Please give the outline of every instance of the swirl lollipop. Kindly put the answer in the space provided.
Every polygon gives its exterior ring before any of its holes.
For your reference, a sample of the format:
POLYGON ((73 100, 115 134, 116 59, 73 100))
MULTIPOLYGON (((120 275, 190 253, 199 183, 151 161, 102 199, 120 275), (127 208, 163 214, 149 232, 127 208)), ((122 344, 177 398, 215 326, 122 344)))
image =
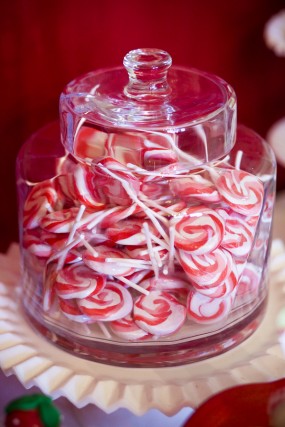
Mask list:
POLYGON ((201 287, 215 287, 222 284, 228 277, 234 266, 235 268, 233 259, 230 253, 222 249, 216 249, 213 251, 203 255, 192 255, 188 252, 180 250, 179 253, 179 257, 180 263, 186 274, 190 279, 193 284, 196 284, 201 287))
POLYGON ((223 283, 215 287, 201 287, 195 284, 196 285, 193 284, 196 290, 202 294, 212 298, 220 298, 228 295, 232 293, 236 288, 238 282, 237 271, 238 270, 234 269, 233 270, 227 278, 223 283))
POLYGON ((129 132, 127 133, 113 133, 109 134, 106 144, 107 155, 114 158, 122 164, 126 165, 129 163, 140 165, 142 164, 142 155, 144 148, 143 141, 143 137, 138 133, 133 133, 129 132))
POLYGON ((120 251, 119 249, 111 248, 107 246, 103 245, 99 245, 94 248, 94 252, 89 251, 85 251, 83 255, 83 260, 85 264, 93 270, 99 273, 112 276, 127 276, 133 273, 136 268, 136 264, 126 256, 124 252, 120 251))
POLYGON ((145 220, 136 218, 138 219, 128 219, 120 221, 116 223, 111 226, 106 230, 106 234, 107 238, 116 243, 122 245, 128 245, 132 246, 145 245, 146 241, 145 233, 143 231, 143 223, 147 222, 151 233, 158 237, 159 235, 158 231, 149 220, 145 220))
POLYGON ((32 229, 38 227, 42 218, 49 212, 53 212, 58 201, 58 196, 53 184, 52 180, 46 180, 35 185, 32 189, 27 198, 25 202, 23 216, 23 227, 25 228, 32 229))
POLYGON ((74 142, 74 153, 75 157, 82 159, 90 163, 92 160, 105 155, 106 154, 105 145, 108 138, 108 134, 104 132, 94 128, 87 126, 82 125, 79 129, 76 135, 74 142))
POLYGON ((207 202, 217 202, 220 200, 220 196, 214 184, 210 181, 198 174, 194 174, 186 178, 175 178, 170 181, 170 189, 173 194, 177 195, 188 202, 191 202, 193 198, 199 200, 207 202))
POLYGON ((130 314, 125 317, 121 319, 116 320, 109 323, 109 326, 112 332, 118 337, 128 341, 133 341, 142 340, 147 338, 151 336, 149 334, 138 326, 135 322, 131 314, 130 314))
POLYGON ((47 231, 55 233, 69 233, 72 229, 77 217, 79 210, 80 209, 76 207, 72 207, 74 208, 65 209, 53 212, 47 214, 41 219, 40 224, 41 228, 47 231))
POLYGON ((254 237, 254 227, 250 226, 247 221, 246 218, 236 213, 218 209, 219 214, 224 217, 225 223, 225 233, 222 240, 221 245, 222 247, 230 252, 237 257, 244 257, 248 256, 252 246, 254 237))
POLYGON ((194 207, 187 208, 181 211, 179 215, 170 221, 170 225, 173 225, 175 230, 174 241, 175 247, 193 253, 191 254, 199 255, 211 252, 219 246, 224 236, 224 220, 215 210, 202 206, 192 206, 194 207))
POLYGON ((227 170, 222 170, 218 177, 213 176, 217 188, 223 200, 236 212, 245 215, 252 215, 254 216, 259 214, 261 210, 263 199, 264 190, 262 182, 255 176, 246 172, 236 169, 225 169, 227 170))
POLYGON ((112 321, 123 318, 129 314, 133 307, 133 302, 130 292, 123 286, 114 282, 108 281, 102 291, 96 294, 92 294, 86 298, 78 300, 78 305, 82 313, 87 316, 93 321, 112 321))
POLYGON ((63 299, 59 298, 59 306, 64 316, 73 321, 80 323, 92 323, 91 319, 81 311, 78 305, 77 300, 71 299, 63 299))
POLYGON ((221 298, 212 298, 208 296, 203 295, 197 291, 189 291, 187 302, 187 310, 188 318, 198 323, 205 324, 212 324, 217 323, 224 319, 229 313, 232 307, 233 303, 233 296, 231 295, 221 298))
POLYGON ((89 268, 82 262, 78 262, 74 264, 67 265, 57 274, 54 285, 55 291, 60 298, 64 299, 81 298, 85 298, 92 294, 96 294, 102 291, 105 285, 106 281, 105 277, 95 272, 89 268))
POLYGON ((78 202, 85 205, 93 210, 100 210, 104 208, 104 204, 101 200, 99 196, 98 192, 96 188, 96 182, 94 173, 91 171, 90 167, 80 164, 78 164, 75 169, 73 175, 73 185, 75 197, 78 202))
POLYGON ((94 164, 93 169, 95 177, 95 183, 100 199, 104 202, 112 205, 127 206, 133 203, 131 192, 134 194, 138 194, 141 185, 139 179, 133 174, 124 165, 112 158, 108 157, 100 160, 99 164, 94 164), (121 180, 125 182, 130 190, 127 190, 122 183, 121 180))
POLYGON ((52 246, 46 240, 43 235, 44 234, 42 230, 38 228, 34 228, 36 229, 28 229, 24 231, 23 236, 23 247, 33 254, 40 258, 47 258, 51 255, 52 251, 52 246))
POLYGON ((186 316, 186 309, 176 298, 169 293, 164 291, 151 291, 148 296, 141 296, 135 301, 133 315, 135 321, 138 326, 147 332, 157 336, 167 336, 177 331, 184 323, 186 316))

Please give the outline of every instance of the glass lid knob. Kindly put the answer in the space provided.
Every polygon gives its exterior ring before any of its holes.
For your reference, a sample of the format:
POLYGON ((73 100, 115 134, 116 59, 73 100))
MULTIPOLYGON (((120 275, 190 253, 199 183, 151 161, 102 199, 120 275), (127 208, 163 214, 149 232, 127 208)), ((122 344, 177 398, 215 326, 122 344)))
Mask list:
POLYGON ((168 53, 162 50, 146 48, 147 49, 138 49, 130 51, 124 58, 123 63, 129 75, 129 81, 124 90, 126 96, 137 100, 148 101, 157 101, 166 97, 170 94, 171 89, 167 81, 167 73, 172 63, 172 58, 168 53))

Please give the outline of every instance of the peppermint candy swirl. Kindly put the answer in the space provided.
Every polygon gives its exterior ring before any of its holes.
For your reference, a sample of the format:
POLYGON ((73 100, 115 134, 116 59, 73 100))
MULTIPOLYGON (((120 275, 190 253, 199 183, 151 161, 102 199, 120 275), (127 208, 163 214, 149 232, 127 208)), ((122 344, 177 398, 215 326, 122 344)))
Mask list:
POLYGON ((233 259, 228 251, 221 249, 216 249, 213 251, 203 255, 192 255, 188 252, 179 250, 179 261, 186 274, 194 285, 201 287, 216 287, 222 284, 228 277, 233 269, 235 268, 233 259))
POLYGON ((192 285, 194 286, 196 290, 202 294, 212 298, 219 298, 224 297, 232 293, 236 288, 238 281, 237 275, 237 271, 238 270, 234 269, 227 278, 224 282, 216 287, 201 287, 197 285, 192 285))
POLYGON ((28 229, 32 229, 38 227, 40 223, 42 218, 49 212, 53 212, 55 208, 58 201, 58 196, 53 184, 52 180, 46 180, 35 185, 29 193, 24 205, 23 220, 23 227, 28 229))
POLYGON ((87 250, 83 254, 83 260, 85 264, 93 270, 99 273, 112 276, 127 276, 133 273, 136 269, 136 265, 128 261, 129 259, 126 254, 118 249, 113 248, 103 245, 99 245, 94 248, 95 253, 94 254, 87 250), (108 259, 113 260, 108 263, 108 259), (118 260, 116 263, 116 258, 118 260))
POLYGON ((145 150, 144 153, 143 160, 143 164, 144 168, 148 170, 152 170, 163 167, 170 164, 175 163, 178 161, 177 156, 173 150, 172 149, 152 148, 153 149, 145 150))
MULTIPOLYGON (((124 251, 130 258, 143 260, 148 261, 150 261, 150 255, 147 246, 128 246, 124 248, 124 251)), ((166 260, 168 256, 168 250, 158 245, 153 245, 152 249, 154 254, 156 254, 158 259, 162 262, 166 261, 166 260)))
POLYGON ((44 234, 42 230, 38 228, 35 228, 35 229, 28 230, 30 229, 25 230, 24 234, 23 235, 23 247, 29 251, 31 253, 36 256, 40 258, 47 258, 51 255, 52 251, 52 247, 44 238, 43 234, 44 234))
POLYGON ((100 210, 104 208, 104 204, 101 200, 98 193, 94 174, 89 167, 81 164, 78 164, 75 169, 73 175, 73 187, 75 195, 75 200, 80 203, 94 210, 100 210))
POLYGON ((169 139, 170 137, 161 133, 147 133, 144 142, 144 146, 143 167, 147 170, 151 170, 160 169, 172 164, 178 162, 178 157, 173 149, 169 139))
POLYGON ((153 182, 149 182, 145 183, 142 183, 141 190, 143 194, 143 195, 152 200, 156 200, 162 197, 164 198, 169 197, 169 189, 167 183, 163 182, 157 182, 159 183, 153 182))
POLYGON ((110 211, 112 212, 105 211, 105 215, 101 222, 100 223, 100 227, 103 228, 108 228, 112 226, 118 222, 136 214, 141 211, 141 208, 136 205, 137 204, 133 204, 127 207, 122 206, 122 207, 117 206, 115 209, 110 211))
MULTIPOLYGON (((46 232, 38 227, 37 229, 25 230, 23 234, 23 247, 36 257, 46 259, 56 254, 65 247, 67 239, 68 238, 66 234, 59 234, 46 232)), ((79 252, 75 249, 71 249, 68 253, 64 262, 68 263, 80 260, 81 256, 79 252)), ((78 246, 80 245, 76 245, 74 247, 78 246)))
POLYGON ((109 325, 110 328, 113 333, 120 338, 129 341, 134 341, 147 339, 151 335, 145 331, 138 326, 135 322, 131 314, 130 314, 125 317, 121 319, 114 321, 110 322, 109 325))
POLYGON ((77 217, 79 210, 80 209, 76 207, 72 207, 74 208, 60 210, 47 214, 41 219, 40 224, 41 228, 48 231, 55 233, 68 233, 71 231, 77 217))
POLYGON ((250 295, 258 290, 262 273, 262 268, 258 267, 251 263, 247 263, 240 278, 237 289, 237 296, 241 296, 250 295))
POLYGON ((171 180, 169 186, 172 193, 177 196, 177 195, 188 202, 191 202, 193 198, 197 200, 201 200, 207 202, 216 202, 220 201, 221 197, 214 184, 210 181, 198 174, 194 175, 185 178, 176 178, 171 180))
POLYGON ((123 245, 137 246, 146 244, 146 238, 145 234, 143 230, 143 223, 147 223, 149 227, 150 232, 155 235, 159 236, 157 229, 153 226, 152 221, 140 219, 136 219, 128 219, 120 221, 116 223, 111 226, 106 230, 106 234, 107 238, 114 242, 118 244, 123 245))
POLYGON ((78 131, 74 141, 74 154, 76 158, 82 159, 89 163, 93 160, 105 155, 106 154, 105 145, 109 134, 87 126, 82 125, 78 131))
POLYGON ((194 207, 187 208, 181 211, 179 215, 170 221, 170 225, 173 225, 175 230, 174 241, 175 247, 191 253, 197 255, 208 253, 216 249, 220 244, 224 235, 224 220, 215 210, 202 206, 192 206, 194 207))
POLYGON ((55 187, 59 198, 63 200, 63 207, 66 208, 71 207, 79 205, 78 204, 76 200, 76 197, 74 185, 74 180, 73 173, 67 173, 65 174, 61 174, 55 177, 54 182, 55 187))
POLYGON ((228 295, 227 297, 219 298, 213 298, 203 295, 199 292, 194 290, 189 292, 187 303, 187 310, 188 318, 192 320, 197 323, 204 324, 213 324, 217 323, 221 321, 227 317, 232 307, 234 298, 233 299, 233 295, 228 295))
POLYGON ((77 300, 69 299, 59 299, 59 306, 64 316, 73 321, 80 323, 92 323, 91 319, 80 310, 77 300))
POLYGON ((245 215, 259 215, 260 211, 261 211, 264 194, 264 190, 262 182, 258 178, 253 175, 243 171, 235 169, 227 169, 221 171, 218 178, 214 178, 216 186, 223 200, 236 212, 245 215))
POLYGON ((158 278, 154 277, 148 278, 141 282, 140 285, 146 289, 150 290, 151 291, 157 290, 170 292, 179 291, 189 291, 190 287, 188 282, 180 277, 174 276, 169 275, 167 276, 160 275, 158 278))
POLYGON ((253 243, 254 235, 254 228, 247 223, 246 218, 234 213, 229 212, 221 209, 217 209, 218 213, 224 218, 225 222, 225 232, 221 244, 222 247, 230 252, 237 257, 247 257, 250 252, 253 243))
POLYGON ((186 317, 186 309, 174 296, 167 292, 163 291, 151 291, 148 296, 142 296, 137 299, 134 304, 133 317, 138 326, 147 332, 157 336, 165 336, 170 335, 178 330, 184 324, 186 317))
POLYGON ((133 133, 128 132, 128 133, 110 133, 106 142, 106 147, 107 155, 115 159, 122 164, 126 165, 129 163, 142 166, 143 150, 144 149, 143 142, 143 136, 137 133, 133 133))
POLYGON ((55 281, 54 287, 57 294, 60 298, 64 299, 81 298, 85 298, 92 294, 96 294, 102 291, 106 283, 106 279, 105 276, 99 274, 88 268, 85 264, 81 262, 77 262, 77 263, 65 266, 57 275, 55 281))
POLYGON ((132 311, 133 305, 133 301, 130 293, 125 287, 117 283, 109 281, 101 292, 93 294, 86 298, 78 300, 78 305, 82 313, 87 316, 93 321, 113 321, 125 317, 132 311))
POLYGON ((124 165, 112 158, 108 157, 100 160, 99 164, 94 164, 93 169, 95 177, 95 184, 100 198, 102 202, 114 205, 127 206, 133 203, 131 193, 137 195, 140 188, 140 181, 124 165))

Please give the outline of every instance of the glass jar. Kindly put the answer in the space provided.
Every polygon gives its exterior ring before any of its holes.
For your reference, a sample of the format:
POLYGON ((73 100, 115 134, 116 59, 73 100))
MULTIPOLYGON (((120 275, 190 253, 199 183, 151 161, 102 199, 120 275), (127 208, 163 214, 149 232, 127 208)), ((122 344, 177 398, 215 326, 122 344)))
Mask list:
POLYGON ((23 269, 22 281, 24 310, 34 327, 55 344, 79 356, 104 363, 127 366, 169 366, 198 361, 221 353, 239 344, 256 330, 262 319, 265 309, 268 290, 268 261, 275 190, 275 159, 269 146, 254 132, 242 126, 236 127, 236 98, 233 89, 220 78, 194 69, 171 66, 171 58, 166 52, 155 49, 140 49, 129 52, 124 59, 124 67, 99 70, 76 79, 67 85, 60 98, 60 130, 58 123, 48 124, 23 145, 17 160, 17 177, 19 204, 20 243, 23 269))

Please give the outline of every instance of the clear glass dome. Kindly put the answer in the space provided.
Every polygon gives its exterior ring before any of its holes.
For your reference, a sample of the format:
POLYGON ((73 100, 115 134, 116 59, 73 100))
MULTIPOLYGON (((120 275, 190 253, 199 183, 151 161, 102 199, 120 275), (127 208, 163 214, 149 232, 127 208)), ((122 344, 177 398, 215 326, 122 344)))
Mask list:
MULTIPOLYGON (((175 145, 190 156, 194 166, 218 159, 229 152, 235 143, 236 121, 236 98, 233 89, 220 78, 197 70, 174 66, 170 68, 171 58, 166 52, 155 49, 138 49, 127 54, 124 60, 125 67, 113 69, 103 69, 79 78, 68 84, 61 96, 60 103, 63 142, 67 150, 80 160, 81 154, 76 151, 81 132, 90 127, 120 135, 136 131, 143 135, 154 132, 162 132, 169 135, 171 139, 176 139, 175 145)), ((87 159, 83 157, 82 161, 92 161, 92 157, 87 159)))

